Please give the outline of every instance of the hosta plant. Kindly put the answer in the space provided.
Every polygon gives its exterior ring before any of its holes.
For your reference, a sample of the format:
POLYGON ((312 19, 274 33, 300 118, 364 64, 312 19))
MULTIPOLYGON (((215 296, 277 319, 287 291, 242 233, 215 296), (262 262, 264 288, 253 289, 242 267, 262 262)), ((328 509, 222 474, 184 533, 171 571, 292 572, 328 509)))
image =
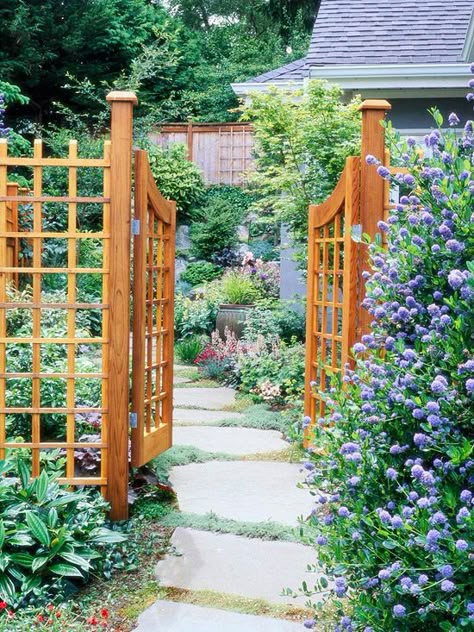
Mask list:
POLYGON ((31 472, 25 462, 8 460, 0 462, 0 599, 9 605, 12 609, 73 591, 91 575, 100 571, 106 560, 108 547, 125 540, 124 535, 105 527, 107 505, 99 495, 80 491, 69 491, 48 476, 44 470, 37 479, 31 479, 31 472))
MULTIPOLYGON (((450 632, 474 627, 474 510, 474 422, 474 142, 473 121, 468 121, 463 128, 454 112, 448 119, 452 130, 442 131, 444 123, 439 112, 433 112, 439 128, 426 135, 424 152, 410 138, 402 145, 399 158, 408 171, 392 175, 373 155, 366 158, 383 179, 391 180, 406 193, 379 229, 387 235, 387 248, 371 245, 372 273, 368 273, 366 306, 373 318, 372 331, 354 346, 356 368, 344 372, 343 383, 327 395, 327 416, 317 420, 304 419, 305 427, 314 422, 313 449, 306 464, 309 484, 316 498, 310 521, 319 562, 315 570, 327 573, 316 585, 316 591, 332 597, 341 616, 336 631, 385 632, 429 629, 450 632)), ((306 622, 306 628, 317 627, 319 609, 315 606, 315 618, 306 622)))

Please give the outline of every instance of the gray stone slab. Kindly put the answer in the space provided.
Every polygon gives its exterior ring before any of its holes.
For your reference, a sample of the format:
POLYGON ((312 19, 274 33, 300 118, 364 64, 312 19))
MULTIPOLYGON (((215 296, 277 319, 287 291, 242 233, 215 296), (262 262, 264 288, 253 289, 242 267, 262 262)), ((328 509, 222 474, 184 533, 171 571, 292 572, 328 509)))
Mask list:
POLYGON ((190 378, 184 377, 177 375, 175 375, 173 381, 174 384, 186 384, 192 382, 192 381, 190 378))
POLYGON ((211 452, 221 452, 234 455, 243 455, 276 451, 288 448, 288 443, 283 440, 281 433, 277 431, 231 427, 181 426, 173 428, 173 445, 190 445, 211 452))
POLYGON ((173 422, 177 425, 202 425, 211 424, 230 419, 236 420, 243 419, 243 415, 240 413, 225 411, 195 409, 175 408, 173 414, 173 422))
POLYGON ((299 465, 281 462, 251 461, 214 461, 206 463, 186 465, 172 468, 170 475, 170 482, 177 494, 181 511, 205 515, 211 511, 222 517, 240 521, 260 522, 269 520, 296 527, 298 515, 308 516, 315 501, 306 489, 298 488, 297 483, 303 480, 304 476, 299 465))
POLYGON ((175 407, 193 407, 211 410, 219 410, 234 403, 235 399, 235 392, 232 388, 222 387, 210 388, 191 387, 187 388, 177 389, 174 392, 174 403, 175 407))
POLYGON ((301 632, 302 628, 301 623, 237 613, 227 611, 208 608, 187 604, 159 600, 140 615, 135 632, 301 632))
POLYGON ((167 555, 157 565, 156 570, 157 578, 162 585, 190 590, 207 590, 257 599, 262 599, 274 604, 289 603, 302 606, 306 600, 304 596, 293 598, 280 595, 285 588, 298 589, 306 579, 311 587, 315 575, 307 573, 307 565, 315 562, 315 553, 312 547, 290 542, 265 541, 227 534, 218 534, 180 527, 175 530, 171 542, 175 552, 167 555))

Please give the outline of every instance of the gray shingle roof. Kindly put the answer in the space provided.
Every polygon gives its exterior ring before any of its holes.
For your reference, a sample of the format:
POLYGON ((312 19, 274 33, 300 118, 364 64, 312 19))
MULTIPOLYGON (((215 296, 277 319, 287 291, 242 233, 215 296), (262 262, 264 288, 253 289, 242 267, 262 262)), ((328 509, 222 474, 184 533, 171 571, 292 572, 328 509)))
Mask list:
POLYGON ((305 72, 305 58, 294 61, 276 69, 262 74, 252 79, 252 82, 256 82, 261 83, 277 81, 297 81, 303 79, 308 73, 307 69, 305 72))
POLYGON ((322 0, 318 16, 314 28, 307 60, 308 65, 349 65, 382 64, 453 63, 461 61, 461 54, 474 4, 474 0, 322 0))
POLYGON ((260 75, 249 81, 257 83, 265 83, 283 81, 298 81, 309 75, 309 66, 341 65, 454 63, 462 61, 461 55, 471 15, 474 10, 474 0, 322 0, 315 24, 307 57, 260 75))

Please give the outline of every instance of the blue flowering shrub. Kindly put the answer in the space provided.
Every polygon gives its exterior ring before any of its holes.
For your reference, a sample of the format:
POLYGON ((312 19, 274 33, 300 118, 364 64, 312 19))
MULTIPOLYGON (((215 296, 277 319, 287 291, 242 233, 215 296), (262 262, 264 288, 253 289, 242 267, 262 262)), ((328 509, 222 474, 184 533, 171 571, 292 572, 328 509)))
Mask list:
MULTIPOLYGON (((316 582, 315 591, 332 599, 339 613, 336 631, 382 632, 429 629, 447 631, 474 629, 474 495, 474 362, 473 347, 474 325, 474 146, 473 121, 468 121, 462 130, 456 114, 449 116, 449 131, 434 130, 426 138, 425 157, 412 138, 399 147, 399 157, 410 172, 392 175, 382 166, 378 166, 379 175, 400 185, 408 192, 379 228, 387 235, 387 249, 371 244, 372 273, 367 273, 365 306, 373 317, 373 331, 354 346, 355 370, 346 369, 342 385, 334 385, 327 398, 327 414, 324 419, 303 421, 305 427, 315 420, 313 446, 307 463, 308 483, 317 503, 309 521, 311 540, 317 549, 318 563, 313 570, 326 575, 316 582)), ((305 621, 306 628, 316 627, 324 602, 315 608, 314 620, 305 621)), ((439 128, 444 124, 440 113, 433 112, 439 128)), ((377 168, 378 161, 369 155, 366 160, 377 168)))

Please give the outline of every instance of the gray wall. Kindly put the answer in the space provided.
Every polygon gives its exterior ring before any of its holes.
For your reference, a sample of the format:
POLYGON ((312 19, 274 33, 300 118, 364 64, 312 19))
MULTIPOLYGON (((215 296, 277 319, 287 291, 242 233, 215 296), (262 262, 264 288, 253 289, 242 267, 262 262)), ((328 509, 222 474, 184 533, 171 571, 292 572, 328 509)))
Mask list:
POLYGON ((299 269, 298 264, 293 258, 295 251, 286 226, 282 226, 281 231, 280 273, 281 278, 280 287, 280 299, 283 300, 291 301, 291 306, 298 311, 303 312, 305 307, 299 302, 293 302, 296 297, 301 298, 306 296, 306 281, 302 276, 303 271, 299 269))
POLYGON ((473 107, 464 97, 456 98, 447 98, 431 97, 433 98, 415 99, 389 99, 393 109, 389 112, 388 117, 392 122, 394 127, 401 130, 418 129, 429 129, 434 126, 434 122, 427 110, 434 107, 438 108, 442 114, 445 120, 446 128, 448 125, 448 117, 451 112, 456 112, 463 125, 467 119, 473 119, 473 107))

